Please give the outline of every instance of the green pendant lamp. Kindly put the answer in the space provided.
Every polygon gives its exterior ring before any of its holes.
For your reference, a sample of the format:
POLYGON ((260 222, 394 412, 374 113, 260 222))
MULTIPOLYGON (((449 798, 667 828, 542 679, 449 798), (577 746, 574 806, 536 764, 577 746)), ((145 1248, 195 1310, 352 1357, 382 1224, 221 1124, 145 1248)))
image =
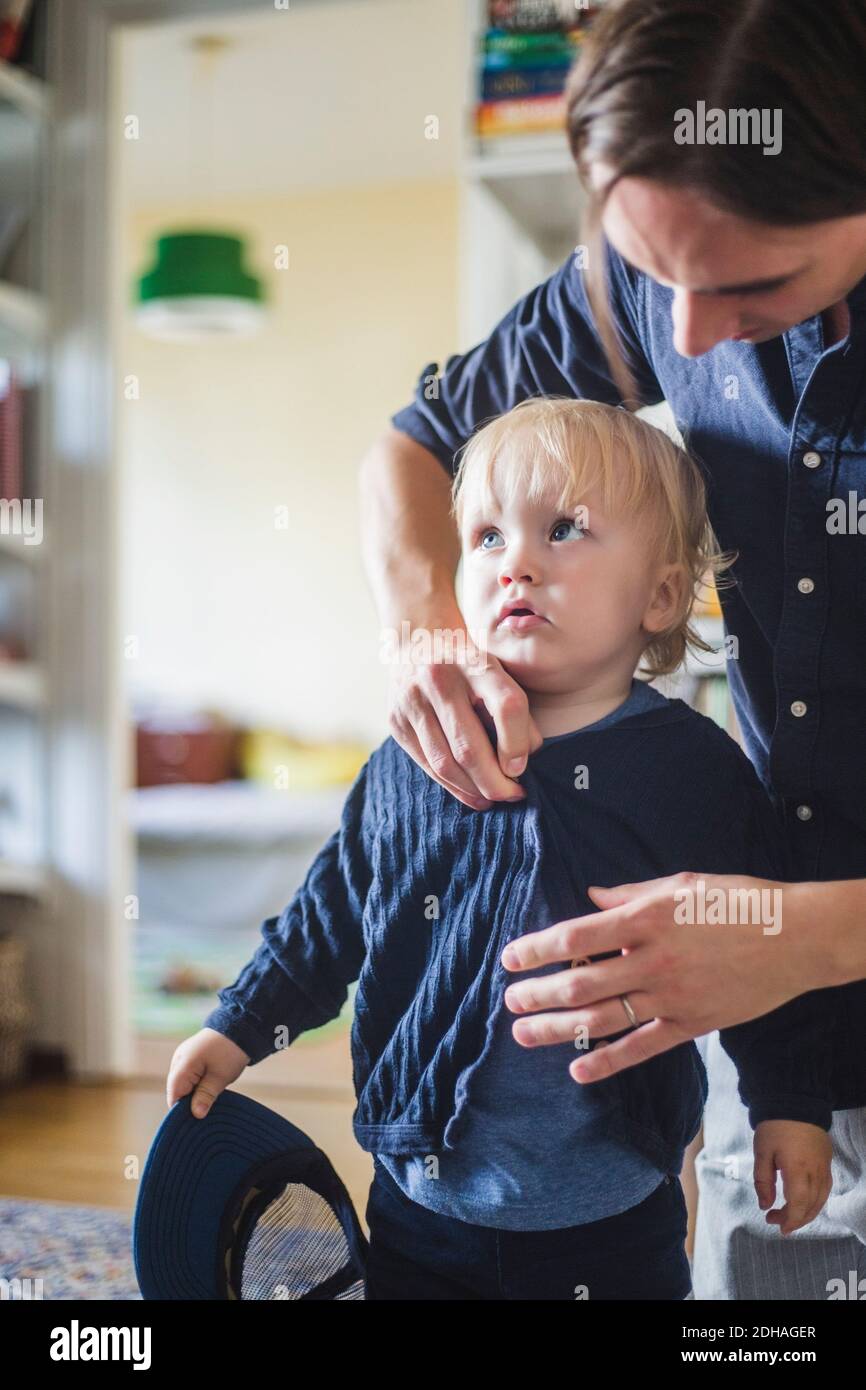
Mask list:
MULTIPOLYGON (((159 339, 191 342, 224 337, 248 337, 258 331, 266 316, 262 283, 244 268, 245 239, 234 231, 186 224, 187 229, 179 229, 157 236, 152 253, 153 263, 137 281, 135 295, 135 321, 146 333, 159 339)), ((194 58, 188 81, 187 146, 187 187, 197 191, 198 200, 212 199, 214 160, 219 136, 216 117, 220 108, 214 88, 215 69, 235 41, 231 36, 196 32, 188 42, 194 58)), ((192 224, 200 221, 196 214, 186 214, 192 224)))
POLYGON ((155 263, 137 281, 135 319, 140 328, 150 336, 171 341, 199 341, 224 337, 250 337, 260 329, 266 315, 262 282, 246 271, 243 264, 244 242, 241 237, 221 232, 197 230, 172 232, 159 236, 155 242, 155 263))

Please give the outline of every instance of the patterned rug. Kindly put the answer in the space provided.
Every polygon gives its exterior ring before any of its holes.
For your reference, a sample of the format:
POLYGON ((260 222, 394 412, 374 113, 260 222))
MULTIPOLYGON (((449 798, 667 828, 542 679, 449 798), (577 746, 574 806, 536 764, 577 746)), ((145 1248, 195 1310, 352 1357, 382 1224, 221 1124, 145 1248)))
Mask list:
POLYGON ((0 1280, 21 1280, 20 1286, 0 1284, 0 1298, 41 1298, 45 1300, 141 1300, 134 1272, 131 1247, 131 1215, 111 1209, 55 1202, 0 1198, 0 1280))

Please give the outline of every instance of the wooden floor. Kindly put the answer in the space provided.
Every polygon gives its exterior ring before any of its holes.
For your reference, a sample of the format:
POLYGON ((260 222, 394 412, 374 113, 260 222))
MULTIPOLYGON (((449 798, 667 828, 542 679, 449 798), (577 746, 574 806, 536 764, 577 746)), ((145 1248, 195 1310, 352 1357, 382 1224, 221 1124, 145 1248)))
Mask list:
MULTIPOLYGON (((0 1092, 0 1195, 95 1205, 132 1211, 136 1200, 137 1184, 152 1138, 167 1111, 163 1081, 138 1080, 95 1085, 40 1083, 0 1092)), ((302 1088, 282 1095, 277 1087, 255 1088, 237 1083, 234 1089, 242 1090, 299 1126, 324 1150, 347 1187, 362 1223, 373 1169, 371 1156, 358 1147, 351 1130, 352 1100, 302 1088)))
MULTIPOLYGON (((44 1082, 0 1091, 0 1195, 112 1207, 132 1212, 136 1199, 138 1175, 143 1168, 149 1145, 166 1112, 164 1056, 142 1054, 152 1073, 123 1082, 87 1085, 44 1082)), ((284 1085, 277 1058, 269 1058, 255 1069, 260 1083, 254 1087, 242 1078, 234 1087, 262 1102, 304 1130, 328 1156, 348 1190, 366 1231, 365 1210, 373 1169, 371 1156, 359 1147, 352 1132, 353 1095, 344 1078, 329 1087, 284 1085)), ((693 1173, 693 1155, 700 1146, 700 1134, 691 1147, 682 1176, 690 1212, 689 1251, 692 1244, 696 1197, 693 1173)))

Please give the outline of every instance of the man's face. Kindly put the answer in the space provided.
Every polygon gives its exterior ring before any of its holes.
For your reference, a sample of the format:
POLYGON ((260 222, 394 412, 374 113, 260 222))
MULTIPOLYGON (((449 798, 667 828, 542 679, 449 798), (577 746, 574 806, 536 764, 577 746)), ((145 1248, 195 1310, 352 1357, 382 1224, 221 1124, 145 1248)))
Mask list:
MULTIPOLYGON (((624 178, 615 185, 604 206, 601 224, 610 243, 628 262, 674 292, 672 311, 675 349, 683 356, 695 358, 727 338, 762 343, 841 301, 866 273, 866 214, 783 228, 747 221, 716 209, 696 193, 640 178, 624 178)), ((591 174, 596 185, 611 172, 606 166, 596 165, 591 174)))
POLYGON ((461 530, 463 563, 462 610, 469 632, 525 688, 540 691, 574 691, 612 673, 630 678, 648 637, 641 624, 648 611, 655 577, 649 539, 635 520, 604 515, 598 498, 590 491, 576 513, 564 514, 550 497, 531 503, 519 494, 505 510, 498 504, 483 510, 475 499, 468 499, 461 530), (540 616, 500 618, 503 604, 524 601, 540 616))

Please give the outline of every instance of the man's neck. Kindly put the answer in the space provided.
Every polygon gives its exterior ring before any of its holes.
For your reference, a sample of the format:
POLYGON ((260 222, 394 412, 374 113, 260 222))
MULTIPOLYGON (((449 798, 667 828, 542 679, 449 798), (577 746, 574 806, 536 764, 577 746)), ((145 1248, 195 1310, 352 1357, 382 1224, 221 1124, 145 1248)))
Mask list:
POLYGON ((850 315, 846 300, 841 300, 823 311, 822 318, 825 347, 829 347, 845 338, 850 330, 850 315))

